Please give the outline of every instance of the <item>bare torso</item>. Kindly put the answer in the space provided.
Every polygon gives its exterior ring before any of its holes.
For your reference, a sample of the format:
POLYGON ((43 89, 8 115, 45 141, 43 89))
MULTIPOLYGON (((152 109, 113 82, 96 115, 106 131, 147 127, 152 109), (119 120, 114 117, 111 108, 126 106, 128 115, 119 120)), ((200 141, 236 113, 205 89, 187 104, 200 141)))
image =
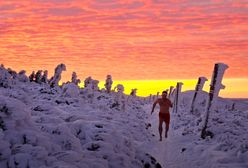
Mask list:
POLYGON ((172 107, 172 104, 170 100, 166 98, 165 99, 161 98, 160 98, 157 100, 160 106, 160 113, 169 113, 169 108, 172 107))

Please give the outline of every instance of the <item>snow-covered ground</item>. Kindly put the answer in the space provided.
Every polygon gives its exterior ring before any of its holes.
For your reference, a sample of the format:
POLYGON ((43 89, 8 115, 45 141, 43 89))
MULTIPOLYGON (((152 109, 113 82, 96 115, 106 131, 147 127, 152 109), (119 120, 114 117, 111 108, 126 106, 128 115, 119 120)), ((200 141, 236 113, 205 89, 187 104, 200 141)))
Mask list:
POLYGON ((27 82, 21 77, 11 76, 5 69, 1 67, 0 76, 0 168, 35 168, 39 167, 80 168, 116 168, 123 167, 128 168, 153 167, 176 168, 185 167, 198 168, 233 167, 237 168, 248 167, 248 104, 246 100, 232 100, 219 98, 215 110, 210 113, 209 129, 215 134, 213 138, 200 139, 200 133, 203 122, 207 97, 207 93, 203 93, 198 97, 194 114, 189 111, 193 95, 192 90, 181 94, 178 113, 171 113, 171 125, 168 138, 160 142, 158 134, 158 112, 150 114, 153 101, 147 99, 118 94, 113 91, 109 94, 104 91, 90 91, 86 89, 80 89, 75 85, 71 83, 64 86, 51 88, 48 84, 43 83, 27 82))
MULTIPOLYGON (((200 137, 204 116, 205 118, 205 111, 204 111, 208 93, 201 93, 198 98, 197 107, 198 110, 194 114, 190 113, 190 107, 193 93, 189 91, 182 93, 181 99, 180 109, 177 114, 172 114, 171 120, 172 122, 169 134, 169 137, 161 142, 158 142, 158 126, 157 115, 150 116, 149 119, 152 124, 151 130, 157 137, 157 142, 152 142, 144 144, 144 148, 148 150, 151 155, 152 155, 161 163, 162 167, 171 168, 183 168, 187 167, 194 168, 240 168, 248 168, 248 162, 248 106, 247 99, 235 100, 219 98, 216 104, 215 110, 210 112, 209 130, 214 134, 213 138, 208 137, 205 139, 201 139, 200 137)), ((148 111, 151 106, 145 106, 148 111)))
POLYGON ((70 83, 63 87, 56 87, 52 88, 46 83, 39 84, 34 82, 21 82, 18 77, 11 76, 6 70, 2 68, 0 80, 0 168, 15 167, 25 168, 48 167, 66 167, 70 168, 77 167, 83 168, 114 167, 142 167, 146 166, 159 167, 159 163, 141 148, 139 145, 152 139, 152 135, 146 128, 146 124, 144 119, 146 116, 145 111, 141 108, 144 104, 141 100, 123 95, 121 97, 115 92, 108 94, 104 91, 97 91, 93 92, 86 89, 80 89, 75 85, 70 83), (122 102, 125 101, 125 106, 122 102))

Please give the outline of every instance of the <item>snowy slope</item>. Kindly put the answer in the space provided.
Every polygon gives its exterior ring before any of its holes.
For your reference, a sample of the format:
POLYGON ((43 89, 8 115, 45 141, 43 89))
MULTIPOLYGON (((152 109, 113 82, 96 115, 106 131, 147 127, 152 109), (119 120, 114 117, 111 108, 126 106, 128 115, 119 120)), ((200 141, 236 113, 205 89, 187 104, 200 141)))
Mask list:
POLYGON ((121 102, 118 103, 117 95, 114 91, 110 94, 98 91, 91 93, 81 89, 69 86, 65 90, 59 87, 51 88, 46 84, 39 84, 32 82, 22 82, 16 78, 1 79, 5 85, 0 88, 0 168, 15 167, 21 168, 54 167, 67 167, 69 168, 78 167, 82 168, 115 167, 142 167, 150 165, 151 167, 160 166, 153 157, 146 153, 139 145, 150 140, 152 136, 150 132, 146 130, 145 119, 146 115, 142 108, 144 102, 136 98, 128 98, 125 109, 122 109, 121 102))

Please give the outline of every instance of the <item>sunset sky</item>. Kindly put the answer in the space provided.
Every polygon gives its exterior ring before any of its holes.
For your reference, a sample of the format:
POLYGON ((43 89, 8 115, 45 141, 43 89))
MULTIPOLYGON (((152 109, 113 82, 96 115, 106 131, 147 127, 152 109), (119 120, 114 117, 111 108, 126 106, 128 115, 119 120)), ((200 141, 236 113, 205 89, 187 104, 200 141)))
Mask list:
POLYGON ((73 1, 65 0, 0 0, 0 63, 17 71, 25 69, 29 75, 33 70, 47 69, 50 77, 53 73, 55 66, 60 63, 65 63, 68 69, 63 75, 63 81, 69 80, 72 72, 76 71, 80 79, 84 80, 87 76, 91 76, 95 79, 104 80, 107 74, 111 74, 114 80, 122 81, 157 80, 168 80, 179 81, 184 79, 194 80, 191 85, 193 89, 199 76, 205 76, 210 80, 215 62, 223 62, 229 66, 224 75, 226 88, 222 95, 228 97, 248 97, 248 0, 242 0, 124 0, 78 0, 73 1), (239 88, 239 92, 234 90, 239 88))

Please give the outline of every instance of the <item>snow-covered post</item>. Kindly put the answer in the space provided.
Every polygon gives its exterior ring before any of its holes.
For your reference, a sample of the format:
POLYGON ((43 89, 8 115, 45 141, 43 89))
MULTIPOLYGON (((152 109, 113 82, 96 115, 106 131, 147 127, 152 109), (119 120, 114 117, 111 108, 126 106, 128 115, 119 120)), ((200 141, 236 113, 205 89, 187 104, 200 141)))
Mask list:
POLYGON ((191 113, 195 112, 194 111, 194 106, 196 98, 199 92, 202 91, 203 88, 205 83, 208 79, 205 77, 199 77, 198 80, 197 84, 195 88, 195 92, 193 98, 191 106, 191 113))
POLYGON ((231 110, 234 111, 235 109, 235 103, 233 103, 232 106, 231 110))
POLYGON ((49 83, 51 87, 59 86, 58 85, 58 84, 61 78, 62 71, 66 71, 66 67, 65 64, 59 64, 55 69, 54 75, 51 79, 49 83))
POLYGON ((223 63, 216 63, 214 67, 214 71, 213 72, 210 86, 209 97, 207 109, 206 114, 206 119, 205 117, 203 128, 201 134, 201 138, 205 139, 207 135, 208 136, 213 134, 211 132, 206 130, 207 128, 210 111, 214 106, 215 101, 219 94, 220 89, 224 89, 225 87, 222 83, 222 81, 224 74, 225 71, 228 67, 229 66, 223 63))
POLYGON ((170 86, 168 98, 169 97, 170 100, 172 97, 173 89, 174 91, 174 86, 170 86))
POLYGON ((146 104, 147 102, 147 97, 144 97, 143 99, 143 103, 146 104))
POLYGON ((149 98, 149 102, 152 102, 152 94, 150 94, 149 98))
POLYGON ((153 95, 153 103, 155 101, 157 96, 155 95, 153 95))
POLYGON ((176 113, 178 112, 178 107, 180 100, 180 96, 181 90, 183 83, 181 82, 177 82, 176 89, 176 93, 173 105, 173 112, 176 113))
POLYGON ((42 70, 38 70, 36 74, 35 75, 35 82, 40 84, 41 82, 42 74, 42 70))
POLYGON ((43 75, 41 79, 42 84, 43 83, 46 83, 47 85, 48 81, 48 71, 46 69, 43 73, 43 75))
POLYGON ((158 91, 156 97, 158 100, 159 96, 159 92, 158 91))
POLYGON ((77 78, 77 76, 76 72, 73 72, 72 75, 71 82, 75 84, 76 85, 77 85, 81 82, 80 79, 77 78))
POLYGON ((110 93, 111 92, 112 82, 113 84, 112 77, 111 75, 107 75, 105 82, 105 86, 107 93, 110 93))

